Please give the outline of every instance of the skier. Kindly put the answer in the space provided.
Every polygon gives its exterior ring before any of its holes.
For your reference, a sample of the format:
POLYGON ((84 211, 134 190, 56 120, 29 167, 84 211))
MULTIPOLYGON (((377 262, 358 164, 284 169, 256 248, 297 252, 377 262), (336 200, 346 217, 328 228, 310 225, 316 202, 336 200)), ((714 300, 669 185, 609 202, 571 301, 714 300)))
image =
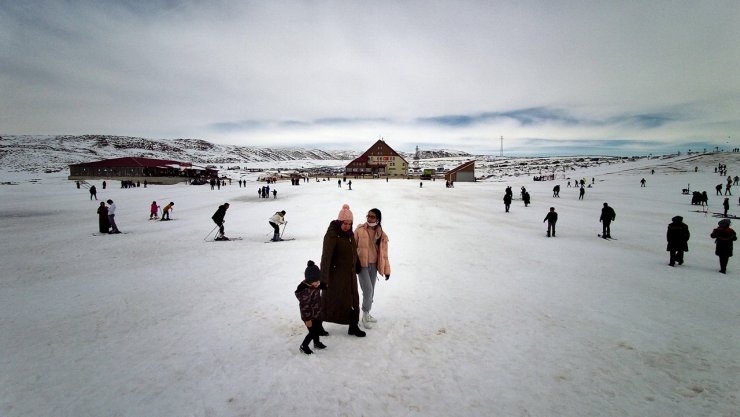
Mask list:
POLYGON ((559 197, 560 186, 559 184, 555 186, 553 188, 553 197, 559 197))
POLYGON ((287 221, 283 220, 286 213, 283 209, 283 211, 277 212, 267 221, 274 229, 274 233, 273 237, 270 241, 279 241, 284 240, 280 237, 279 224, 287 224, 287 221))
POLYGON ((158 217, 158 211, 159 207, 156 202, 154 200, 150 206, 150 220, 155 219, 158 217))
POLYGON ((229 207, 229 203, 225 203, 218 207, 217 211, 213 214, 212 219, 216 224, 219 228, 219 232, 216 236, 214 240, 220 241, 221 240, 229 240, 224 233, 224 225, 225 221, 224 219, 226 212, 229 207))
POLYGON ((557 221, 558 215, 555 211, 555 207, 550 207, 550 210, 544 219, 543 222, 547 221, 548 228, 547 231, 547 237, 555 237, 555 226, 557 221))
POLYGON ((163 209, 163 211, 162 218, 159 220, 163 221, 166 220, 170 220, 170 210, 172 210, 174 205, 174 202, 170 202, 170 203, 166 205, 163 209))
POLYGON ((308 334, 304 339, 299 350, 305 354, 312 354, 309 344, 312 340, 315 349, 325 349, 326 347, 319 339, 323 327, 320 319, 321 313, 321 290, 326 288, 325 284, 321 283, 321 271, 312 260, 308 260, 304 275, 304 280, 298 286, 294 293, 299 302, 301 318, 308 330, 308 334))
POLYGON ((733 245, 733 241, 737 240, 736 232, 730 227, 731 223, 729 219, 723 219, 718 222, 718 227, 714 229, 710 235, 710 237, 715 239, 716 248, 714 253, 719 257, 720 267, 720 273, 726 274, 726 269, 729 259, 732 255, 733 245))
POLYGON ((601 211, 600 222, 602 222, 602 238, 606 239, 611 238, 610 233, 610 223, 615 220, 616 215, 614 210, 605 202, 601 211))
POLYGON ((687 243, 690 237, 689 227, 683 223, 683 217, 679 216, 672 217, 672 222, 668 225, 666 237, 667 239, 667 250, 670 254, 669 263, 670 266, 674 266, 676 262, 680 265, 683 265, 684 256, 684 252, 689 250, 687 243))
POLYGON ((640 185, 641 187, 645 187, 646 185, 646 181, 643 177, 640 181, 640 185))

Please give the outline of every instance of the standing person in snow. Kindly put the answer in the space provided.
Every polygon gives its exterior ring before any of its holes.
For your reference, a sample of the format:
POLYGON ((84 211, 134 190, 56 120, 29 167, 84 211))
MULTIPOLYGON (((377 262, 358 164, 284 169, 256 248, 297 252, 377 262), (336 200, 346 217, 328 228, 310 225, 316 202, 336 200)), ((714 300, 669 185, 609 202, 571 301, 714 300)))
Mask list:
POLYGON ((720 272, 725 274, 729 258, 732 256, 733 246, 733 241, 737 240, 736 232, 730 227, 731 223, 729 219, 723 219, 718 222, 718 227, 714 229, 710 235, 710 237, 715 239, 716 248, 715 249, 715 254, 719 257, 720 267, 720 272))
POLYGON ((158 213, 159 207, 155 201, 154 200, 150 206, 150 220, 155 219, 158 217, 158 213))
POLYGON ((162 218, 159 220, 163 221, 166 220, 170 220, 170 210, 172 210, 174 205, 174 202, 170 202, 170 203, 166 205, 163 209, 163 211, 162 218))
POLYGON ((224 226, 225 220, 224 220, 226 212, 229 207, 229 203, 225 203, 219 206, 216 212, 213 214, 212 219, 217 226, 219 227, 219 231, 214 240, 229 240, 225 235, 225 231, 224 226))
POLYGON ((605 202, 601 211, 600 222, 602 222, 602 236, 604 239, 611 238, 610 231, 610 223, 615 220, 616 215, 614 209, 605 202))
POLYGON ((690 237, 689 227, 683 223, 683 217, 679 216, 672 217, 672 222, 668 225, 666 237, 667 239, 667 250, 670 254, 669 261, 669 266, 674 266, 676 262, 680 265, 682 265, 684 260, 684 252, 689 250, 687 243, 690 237))
POLYGON ((724 217, 728 217, 729 203, 729 198, 725 198, 723 202, 723 208, 724 210, 723 215, 724 217))
POLYGON ((100 206, 98 207, 97 211, 99 218, 99 229, 100 233, 108 233, 110 228, 110 224, 108 218, 108 209, 104 202, 100 202, 100 206))
POLYGON ((320 282, 321 272, 312 260, 308 260, 304 275, 304 281, 301 282, 294 293, 299 302, 301 318, 308 330, 308 334, 304 339, 299 350, 305 354, 312 354, 309 344, 312 340, 315 349, 324 349, 327 347, 320 340, 320 333, 319 329, 323 327, 320 320, 321 311, 320 307, 321 301, 321 289, 326 287, 320 282))
POLYGON ((362 313, 361 322, 366 329, 370 329, 376 320, 370 313, 374 296, 374 290, 378 273, 385 277, 387 281, 390 277, 391 270, 388 258, 388 237, 381 225, 381 210, 374 208, 368 212, 366 217, 367 221, 356 228, 354 234, 357 245, 359 268, 358 278, 363 294, 361 309, 362 313))
POLYGON ((583 186, 581 186, 579 190, 579 200, 583 200, 585 193, 585 187, 583 186))
POLYGON ((560 186, 559 184, 555 186, 553 188, 553 197, 559 197, 560 186))
POLYGON ((110 199, 107 200, 108 206, 108 218, 111 229, 108 233, 113 234, 117 234, 121 233, 117 227, 115 222, 116 206, 114 202, 110 199))
POLYGON ((525 207, 528 207, 531 201, 530 195, 528 191, 524 191, 522 197, 525 207))
POLYGON ((94 200, 93 199, 97 200, 96 191, 96 187, 93 185, 92 185, 89 190, 90 194, 90 200, 94 200))
POLYGON ((283 219, 286 213, 283 209, 283 211, 277 212, 267 221, 272 227, 274 229, 274 233, 273 237, 270 241, 279 241, 283 240, 280 235, 279 225, 288 223, 283 219))
POLYGON ((503 199, 505 206, 505 212, 509 212, 510 207, 512 199, 512 198, 511 194, 506 193, 503 199))
POLYGON ((544 223, 546 220, 548 226, 547 231, 547 237, 555 237, 555 226, 559 215, 555 211, 555 207, 550 207, 550 211, 547 214, 543 221, 544 223))
MULTIPOLYGON (((359 328, 360 305, 356 269, 358 262, 357 246, 352 229, 353 223, 353 215, 348 204, 344 204, 338 215, 337 220, 331 221, 323 240, 321 264, 321 281, 327 287, 322 291, 321 302, 321 316, 323 321, 349 325, 348 334, 363 338, 367 334, 359 328)), ((321 335, 328 335, 325 330, 320 329, 321 335)))

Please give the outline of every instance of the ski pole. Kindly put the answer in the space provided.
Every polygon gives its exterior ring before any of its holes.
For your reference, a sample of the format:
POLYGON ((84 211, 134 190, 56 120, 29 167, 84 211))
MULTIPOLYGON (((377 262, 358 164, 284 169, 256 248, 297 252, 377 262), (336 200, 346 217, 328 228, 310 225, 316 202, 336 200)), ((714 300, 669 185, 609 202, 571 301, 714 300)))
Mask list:
POLYGON ((282 238, 282 236, 284 232, 288 222, 286 221, 284 224, 283 229, 280 235, 281 240, 282 238))
POLYGON ((212 232, 216 230, 215 229, 219 227, 219 225, 216 225, 206 236, 203 240, 205 241, 210 236, 212 232))

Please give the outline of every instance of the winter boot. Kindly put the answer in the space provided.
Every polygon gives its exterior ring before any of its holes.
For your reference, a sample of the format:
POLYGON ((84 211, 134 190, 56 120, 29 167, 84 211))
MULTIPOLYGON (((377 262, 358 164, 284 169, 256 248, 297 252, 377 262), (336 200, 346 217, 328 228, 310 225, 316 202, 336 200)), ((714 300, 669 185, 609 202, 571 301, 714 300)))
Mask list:
POLYGON ((361 322, 364 328, 367 329, 372 329, 372 325, 370 321, 368 319, 368 313, 363 311, 362 314, 361 322))
POLYGON ((319 341, 315 341, 314 344, 314 348, 321 350, 325 349, 327 346, 323 344, 323 343, 319 341))
POLYGON ((357 322, 355 321, 349 325, 348 335, 353 335, 357 337, 364 337, 366 336, 366 332, 362 331, 359 327, 357 322))
POLYGON ((313 354, 313 352, 308 345, 301 345, 299 349, 301 352, 307 355, 313 354))
POLYGON ((319 336, 329 336, 329 334, 323 327, 323 322, 321 321, 316 321, 316 330, 319 336))

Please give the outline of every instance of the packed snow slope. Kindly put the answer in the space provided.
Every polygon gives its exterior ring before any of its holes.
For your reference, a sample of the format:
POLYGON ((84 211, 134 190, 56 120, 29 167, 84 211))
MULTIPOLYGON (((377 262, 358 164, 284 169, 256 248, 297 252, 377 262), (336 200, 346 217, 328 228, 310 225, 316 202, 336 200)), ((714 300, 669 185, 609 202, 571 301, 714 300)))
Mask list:
MULTIPOLYGON (((605 165, 572 171, 554 181, 534 181, 528 176, 445 186, 444 181, 352 180, 352 190, 333 179, 294 186, 279 181, 277 199, 258 199, 256 189, 264 184, 250 179, 246 188, 178 185, 128 189, 95 181, 99 200, 113 199, 118 207, 117 222, 124 235, 97 235, 97 205, 85 188, 78 189, 62 174, 3 173, 0 204, 0 406, 1 416, 391 416, 738 416, 740 361, 740 260, 731 257, 727 275, 720 274, 711 234, 723 198, 714 195, 714 185, 726 182, 713 169, 721 162, 736 176, 740 154, 720 153, 605 165), (323 234, 344 203, 350 204, 358 223, 370 208, 379 207, 390 242, 391 279, 377 284, 373 314, 379 321, 364 339, 346 335, 348 327, 327 323, 326 349, 308 357, 297 350, 305 333, 294 294, 309 259, 320 261, 323 234), (692 234, 684 266, 669 267, 665 238, 666 226, 674 215, 682 215, 692 234), (214 226, 210 217, 224 201, 231 205, 226 217, 226 235, 244 240, 218 243, 205 239, 214 226), (287 211, 286 243, 265 243, 271 231, 266 219, 279 210, 287 211), (617 211, 610 241, 598 238, 600 209, 606 201, 617 211), (174 201, 173 222, 148 221, 149 205, 154 199, 161 205, 174 201), (681 189, 709 191, 709 213, 703 213, 681 189), (551 205, 558 211, 557 238, 546 238, 543 219, 551 205), (566 182, 578 178, 593 184, 581 202, 566 182), (502 198, 507 184, 514 188, 515 199, 510 213, 505 213, 502 198), (533 202, 525 208, 517 193, 525 185, 533 202), (561 184, 560 198, 551 197, 554 184, 561 184)), ((737 214, 739 187, 735 187, 730 212, 737 214)))

